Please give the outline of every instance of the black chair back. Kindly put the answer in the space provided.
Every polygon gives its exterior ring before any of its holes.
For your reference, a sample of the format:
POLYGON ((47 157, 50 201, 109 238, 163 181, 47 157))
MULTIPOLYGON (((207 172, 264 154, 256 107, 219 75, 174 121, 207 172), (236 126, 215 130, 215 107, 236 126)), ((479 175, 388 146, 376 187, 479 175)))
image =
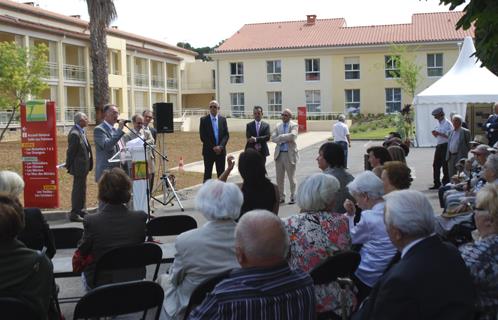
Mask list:
POLYGON ((195 219, 187 215, 174 215, 172 216, 167 216, 157 217, 151 220, 147 224, 147 232, 148 236, 166 236, 177 235, 183 232, 193 229, 197 228, 197 223, 195 219))
POLYGON ((33 307, 24 301, 13 297, 0 297, 0 318, 4 320, 15 320, 19 319, 28 320, 40 320, 41 318, 33 308, 33 307))
POLYGON ((232 270, 228 270, 204 281, 196 287, 191 296, 185 314, 184 319, 186 320, 193 309, 202 303, 208 293, 209 293, 214 289, 216 285, 228 276, 231 271, 232 270))
POLYGON ((56 249, 69 249, 78 247, 78 243, 81 239, 83 234, 83 228, 69 227, 71 228, 56 228, 50 229, 54 237, 56 249))
POLYGON ((75 307, 73 319, 81 319, 105 317, 109 317, 138 312, 145 312, 149 309, 153 308, 157 308, 156 314, 154 319, 159 319, 160 312, 164 297, 164 291, 160 285, 151 281, 133 281, 131 282, 119 283, 106 285, 93 289, 80 299, 75 307))
POLYGON ((341 251, 343 252, 338 252, 321 262, 317 265, 310 271, 310 275, 312 278, 315 284, 326 284, 336 280, 338 278, 348 277, 352 275, 356 270, 360 262, 361 258, 359 253, 352 251, 341 251))
POLYGON ((139 268, 154 264, 156 265, 154 275, 152 281, 156 280, 162 258, 162 249, 156 244, 148 242, 140 244, 115 248, 108 251, 96 262, 94 277, 94 285, 98 284, 98 274, 103 271, 108 271, 139 268))

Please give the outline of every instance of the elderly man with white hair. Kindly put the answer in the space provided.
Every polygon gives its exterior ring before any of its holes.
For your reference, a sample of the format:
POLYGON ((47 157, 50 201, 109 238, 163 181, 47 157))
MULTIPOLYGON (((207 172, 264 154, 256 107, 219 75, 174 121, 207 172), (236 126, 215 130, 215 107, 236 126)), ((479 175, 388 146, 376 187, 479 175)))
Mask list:
POLYGON ((345 164, 346 169, 347 167, 348 147, 351 147, 351 143, 349 130, 347 125, 345 122, 346 118, 344 114, 340 114, 338 117, 338 121, 334 124, 332 132, 333 137, 335 142, 339 144, 342 148, 344 152, 345 164))
POLYGON ((235 253, 235 238, 234 234, 236 225, 235 221, 239 216, 241 206, 243 202, 243 196, 238 186, 232 183, 225 183, 218 180, 208 180, 200 189, 195 199, 196 209, 201 212, 208 222, 198 229, 190 230, 179 235, 175 241, 176 255, 169 274, 169 281, 162 281, 167 289, 165 295, 161 319, 183 319, 190 297, 195 288, 204 281, 222 272, 239 267, 235 253))
POLYGON ((231 272, 228 277, 219 283, 198 308, 191 313, 188 319, 276 319, 287 319, 300 320, 315 319, 315 304, 313 282, 309 275, 300 270, 291 270, 286 261, 289 248, 289 239, 282 221, 274 214, 266 210, 253 210, 243 215, 239 221, 235 233, 235 247, 237 259, 242 268, 231 272))
POLYGON ((360 264, 355 274, 355 283, 359 290, 358 297, 360 301, 366 297, 379 278, 385 271, 389 263, 396 253, 396 249, 393 245, 387 234, 383 218, 385 203, 382 196, 384 195, 384 186, 382 180, 370 171, 365 171, 357 176, 348 186, 349 191, 356 201, 357 206, 362 209, 360 221, 354 226, 355 204, 349 199, 344 202, 346 214, 349 219, 349 227, 353 244, 362 245, 360 250, 361 260, 360 264))
POLYGON ((446 159, 448 168, 449 178, 453 177, 457 172, 455 167, 458 161, 463 158, 467 158, 470 147, 471 136, 470 131, 462 126, 462 124, 464 121, 462 116, 455 114, 452 118, 453 129, 450 133, 448 137, 448 147, 446 155, 446 159))
POLYGON ((386 197, 385 222, 389 236, 396 248, 401 251, 401 260, 396 264, 377 282, 368 298, 353 319, 375 319, 392 320, 396 319, 453 320, 464 320, 473 319, 475 293, 469 272, 457 249, 451 245, 443 242, 434 234, 434 214, 432 206, 426 196, 419 191, 411 190, 403 190, 389 193, 386 197))

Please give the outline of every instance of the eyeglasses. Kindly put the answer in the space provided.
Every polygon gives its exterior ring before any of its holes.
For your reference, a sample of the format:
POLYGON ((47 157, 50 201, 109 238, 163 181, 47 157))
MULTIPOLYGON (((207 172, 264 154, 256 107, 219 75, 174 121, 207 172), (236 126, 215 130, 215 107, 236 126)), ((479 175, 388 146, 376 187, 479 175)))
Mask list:
POLYGON ((285 116, 288 117, 291 115, 284 113, 282 113, 281 116, 285 116))
POLYGON ((209 108, 219 108, 215 105, 210 105, 209 108))

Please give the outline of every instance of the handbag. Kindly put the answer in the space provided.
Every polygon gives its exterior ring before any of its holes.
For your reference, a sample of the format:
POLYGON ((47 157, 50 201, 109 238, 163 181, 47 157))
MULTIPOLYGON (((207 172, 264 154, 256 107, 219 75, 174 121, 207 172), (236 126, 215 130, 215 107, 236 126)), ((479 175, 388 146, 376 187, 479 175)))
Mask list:
POLYGON ((90 255, 82 255, 80 249, 77 249, 74 253, 72 259, 72 264, 73 272, 83 272, 84 269, 94 261, 94 259, 93 255, 89 254, 90 255))

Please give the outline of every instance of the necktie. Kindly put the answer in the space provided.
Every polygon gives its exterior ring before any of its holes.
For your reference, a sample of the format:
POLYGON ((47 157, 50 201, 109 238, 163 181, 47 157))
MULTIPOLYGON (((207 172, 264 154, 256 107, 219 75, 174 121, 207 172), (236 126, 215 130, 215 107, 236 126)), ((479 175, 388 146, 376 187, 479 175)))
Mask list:
POLYGON ((256 133, 258 137, 259 135, 260 123, 258 122, 256 122, 256 133))
POLYGON ((218 131, 217 118, 215 117, 212 118, 212 124, 215 138, 215 142, 217 146, 219 144, 218 139, 219 139, 218 135, 219 135, 218 131))

